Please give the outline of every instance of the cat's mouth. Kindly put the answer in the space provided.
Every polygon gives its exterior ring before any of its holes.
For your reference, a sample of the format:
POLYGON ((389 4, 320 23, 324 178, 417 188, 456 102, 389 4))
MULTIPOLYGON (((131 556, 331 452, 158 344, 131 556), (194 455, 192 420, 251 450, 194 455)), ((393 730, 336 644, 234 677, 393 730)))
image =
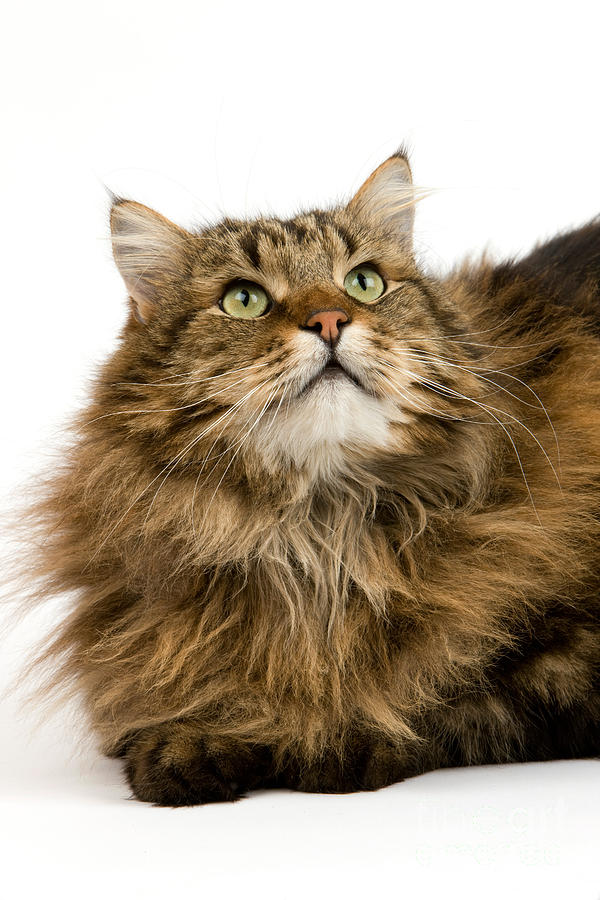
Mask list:
POLYGON ((307 383, 300 392, 298 396, 302 395, 319 382, 341 380, 348 380, 360 389, 365 390, 364 386, 349 370, 344 367, 338 359, 334 358, 330 358, 327 362, 307 383))

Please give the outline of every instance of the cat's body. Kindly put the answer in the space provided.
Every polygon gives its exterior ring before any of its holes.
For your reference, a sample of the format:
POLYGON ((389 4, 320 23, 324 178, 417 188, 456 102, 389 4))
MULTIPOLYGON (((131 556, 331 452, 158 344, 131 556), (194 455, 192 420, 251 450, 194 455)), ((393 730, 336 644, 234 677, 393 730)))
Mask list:
POLYGON ((318 791, 372 789, 439 766, 600 754, 600 223, 558 238, 516 264, 467 266, 440 282, 421 275, 410 253, 410 197, 406 162, 400 154, 382 165, 345 209, 307 214, 288 221, 231 222, 192 236, 141 206, 119 201, 112 207, 115 256, 132 298, 132 311, 116 353, 101 372, 69 458, 39 513, 53 528, 42 562, 50 590, 76 589, 75 607, 48 654, 64 656, 57 678, 82 692, 106 753, 125 757, 130 784, 138 798, 172 806, 233 798, 254 787, 271 784, 318 791), (258 284, 269 300, 260 316, 226 314, 223 298, 240 277, 258 284), (381 296, 363 303, 344 290, 351 269, 362 284, 383 284, 381 296))

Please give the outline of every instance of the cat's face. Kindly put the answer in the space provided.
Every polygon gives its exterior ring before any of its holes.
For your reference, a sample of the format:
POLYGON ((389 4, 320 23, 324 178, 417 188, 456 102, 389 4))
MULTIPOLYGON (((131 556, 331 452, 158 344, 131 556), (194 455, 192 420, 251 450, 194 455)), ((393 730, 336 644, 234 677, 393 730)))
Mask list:
POLYGON ((289 220, 227 221, 196 234, 189 234, 141 205, 118 200, 113 208, 112 225, 115 257, 132 298, 132 315, 126 331, 129 350, 118 402, 131 413, 131 428, 153 430, 169 455, 182 452, 181 462, 219 459, 253 451, 272 471, 286 462, 324 472, 337 470, 348 453, 411 449, 419 417, 437 408, 424 400, 420 352, 427 349, 441 358, 453 350, 444 344, 444 334, 457 329, 447 306, 434 296, 414 263, 410 238, 414 198, 406 160, 394 156, 376 171, 347 206, 328 212, 311 212, 289 220))

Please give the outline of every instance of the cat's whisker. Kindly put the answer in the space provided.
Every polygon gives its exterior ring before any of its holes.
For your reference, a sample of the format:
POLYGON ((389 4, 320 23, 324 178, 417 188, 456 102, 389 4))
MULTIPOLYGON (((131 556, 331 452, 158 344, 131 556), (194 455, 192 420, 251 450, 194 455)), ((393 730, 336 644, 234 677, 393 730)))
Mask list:
MULTIPOLYGON (((231 417, 249 398, 254 393, 264 386, 264 383, 257 386, 241 398, 220 417, 217 422, 212 424, 202 431, 187 448, 184 455, 187 455, 199 441, 212 431, 217 425, 231 417)), ((181 461, 183 457, 178 455, 168 467, 168 471, 156 490, 145 517, 144 523, 146 523, 150 514, 152 508, 160 491, 169 477, 181 461)))
POLYGON ((490 375, 497 374, 501 374, 505 377, 517 382, 532 394, 534 398, 538 401, 538 405, 529 403, 506 388, 489 378, 483 375, 479 371, 475 371, 469 366, 445 361, 440 357, 435 357, 431 355, 422 357, 453 367, 461 369, 473 375, 477 378, 485 381, 493 385, 499 390, 507 394, 515 399, 519 402, 532 408, 539 409, 543 412, 554 437, 557 454, 557 465, 560 471, 560 450, 558 438, 556 430, 546 407, 537 393, 523 380, 506 372, 500 372, 497 370, 486 370, 490 375))
MULTIPOLYGON (((470 417, 459 416, 451 413, 446 410, 441 410, 437 409, 420 397, 410 396, 404 393, 400 387, 387 376, 382 373, 377 373, 384 381, 388 390, 390 387, 407 403, 409 407, 420 406, 420 411, 442 420, 462 422, 470 424, 487 425, 493 426, 495 423, 485 420, 481 420, 470 417)), ((414 381, 418 381, 417 376, 415 376, 414 381)), ((406 371, 405 374, 412 374, 406 371)))
MULTIPOLYGON (((527 477, 525 471, 520 454, 515 441, 508 428, 494 413, 490 407, 460 393, 452 391, 452 395, 475 404, 491 417, 502 429, 511 443, 514 452, 521 472, 530 501, 539 524, 542 525, 527 477)), ((428 380, 424 383, 429 383, 434 390, 437 388, 442 391, 452 389, 447 389, 442 385, 428 380)), ((554 469, 550 461, 548 460, 553 470, 554 469)), ((515 419, 518 424, 522 423, 515 419)))
MULTIPOLYGON (((479 357, 472 363, 468 363, 469 369, 473 371, 484 371, 490 374, 500 374, 516 368, 521 368, 544 357, 544 353, 538 354, 532 357, 529 357, 519 362, 491 369, 486 366, 481 366, 474 364, 482 362, 493 357, 493 352, 484 356, 479 357)), ((412 347, 405 348, 405 352, 410 353, 416 353, 425 356, 430 354, 429 350, 410 346, 412 347)), ((435 358, 450 362, 456 362, 456 357, 448 357, 437 354, 435 358)))
MULTIPOLYGON (((229 446, 225 450, 213 457, 209 456, 212 450, 215 445, 216 441, 212 445, 207 456, 203 462, 200 472, 204 469, 205 463, 212 459, 218 460, 224 456, 240 443, 243 442, 243 439, 238 438, 229 446)), ((276 416, 280 408, 289 386, 286 386, 282 392, 277 409, 273 415, 273 417, 265 433, 266 435, 273 427, 276 416)), ((238 434, 242 432, 244 428, 252 419, 252 414, 244 422, 238 434)), ((216 462, 212 470, 207 474, 207 481, 216 466, 216 462)))
POLYGON ((229 461, 217 484, 206 508, 201 527, 203 526, 205 522, 213 502, 224 479, 227 472, 233 463, 240 451, 244 443, 258 424, 265 413, 269 403, 276 394, 277 386, 271 391, 253 424, 248 430, 244 436, 244 438, 229 461))
MULTIPOLYGON (((211 459, 210 455, 219 438, 223 432, 224 428, 223 428, 216 437, 207 454, 201 466, 200 473, 202 471, 206 462, 211 459)), ((279 409, 282 401, 289 387, 285 385, 276 413, 279 409)), ((281 382, 284 372, 275 380, 277 388, 281 382)), ((227 449, 213 458, 219 458, 229 452, 230 448, 227 449)), ((244 424, 251 420, 252 416, 251 414, 244 424)), ((264 387, 269 381, 265 381, 262 385, 264 387)))
MULTIPOLYGON (((501 372, 506 377, 515 380, 521 384, 537 399, 546 418, 549 426, 553 434, 555 442, 557 455, 557 465, 560 472, 561 469, 561 458, 560 447, 557 433, 553 422, 544 403, 534 389, 523 380, 506 372, 501 372)), ((496 375, 501 373, 492 373, 496 375)))
POLYGON ((553 464, 547 452, 536 436, 521 420, 504 410, 499 410, 486 404, 483 404, 469 397, 444 386, 434 381, 425 380, 425 383, 429 383, 433 389, 439 392, 448 392, 453 396, 467 401, 473 403, 482 409, 496 421, 507 435, 513 447, 536 515, 541 524, 526 475, 522 464, 522 460, 513 437, 506 426, 511 423, 502 423, 495 413, 498 412, 508 416, 516 424, 521 426, 532 438, 538 446, 544 456, 550 467, 560 489, 560 480, 553 464))
POLYGON ((500 426, 508 438, 513 448, 531 502, 537 519, 542 525, 532 494, 519 452, 514 439, 507 427, 508 423, 504 423, 494 414, 497 412, 510 418, 512 422, 524 428, 538 446, 548 463, 560 488, 560 482, 556 470, 543 446, 533 432, 520 420, 507 411, 485 404, 431 379, 407 371, 388 363, 382 363, 390 367, 412 377, 418 382, 429 385, 435 392, 444 396, 451 396, 472 403, 480 408, 500 426))
POLYGON ((272 415, 271 423, 269 425, 266 433, 269 434, 272 430, 276 419, 278 415, 283 401, 286 395, 291 388, 291 384, 285 385, 283 390, 277 407, 275 411, 272 415))
MULTIPOLYGON (((475 335, 484 334, 495 331, 501 331, 506 325, 510 321, 518 314, 519 309, 515 308, 512 313, 496 325, 478 331, 449 333, 439 339, 444 340, 447 338, 463 338, 475 335)), ((438 339, 431 336, 428 336, 424 338, 414 338, 416 339, 427 340, 438 339)))
MULTIPOLYGON (((252 420, 254 413, 252 413, 244 422, 238 432, 238 438, 222 452, 215 457, 211 457, 217 460, 226 455, 236 446, 244 440, 239 438, 239 436, 243 431, 246 425, 252 420)), ((201 474, 207 461, 211 459, 210 454, 216 442, 216 440, 211 447, 208 454, 203 461, 199 474, 201 474)), ((276 413, 278 411, 288 387, 287 385, 283 390, 276 413)), ((275 390, 280 386, 282 375, 273 386, 275 390)), ((210 476, 216 467, 216 463, 206 477, 207 482, 210 476)), ((218 436, 218 437, 222 434, 223 428, 218 436)), ((270 429, 272 426, 273 422, 271 422, 270 429)))
MULTIPOLYGON (((450 361, 444 357, 434 356, 431 354, 424 354, 417 356, 409 353, 405 356, 412 362, 420 362, 436 364, 443 368, 453 368, 458 369, 468 375, 471 375, 476 378, 480 377, 477 371, 471 369, 462 364, 450 361)), ((482 380, 489 381, 496 390, 491 391, 487 390, 487 393, 479 395, 481 399, 487 396, 492 396, 503 391, 508 392, 502 386, 481 376, 482 380)), ((511 395, 517 400, 537 409, 538 407, 525 401, 515 395, 511 395)), ((482 371, 490 371, 486 369, 482 371)))
MULTIPOLYGON (((167 468, 169 469, 157 489, 149 506, 144 522, 146 524, 152 508, 160 491, 183 457, 180 457, 173 460, 167 468)), ((235 404, 215 423, 214 428, 222 421, 226 421, 240 408, 250 395, 264 385, 259 385, 251 392, 235 404)), ((211 432, 213 425, 203 431, 188 447, 186 454, 192 450, 206 434, 211 432)), ((221 430, 220 435, 226 426, 226 423, 221 430)), ((193 506, 194 495, 191 502, 193 506)))
POLYGON ((549 342, 548 339, 523 344, 509 345, 493 344, 453 339, 449 338, 447 342, 457 344, 464 344, 472 346, 491 348, 491 349, 496 350, 512 351, 522 349, 526 349, 530 347, 543 346, 548 346, 549 342))
MULTIPOLYGON (((488 404, 477 404, 509 417, 512 421, 524 428, 531 437, 536 443, 546 459, 552 470, 556 478, 557 482, 560 487, 560 482, 554 466, 547 452, 533 431, 526 426, 523 421, 506 410, 499 409, 488 404)), ((425 378, 417 373, 410 373, 416 380, 436 387, 438 391, 443 391, 457 397, 475 403, 479 402, 472 398, 458 392, 454 389, 433 380, 425 378)), ((391 364, 384 362, 383 364, 393 368, 398 368, 391 364)), ((506 389, 504 391, 514 397, 515 395, 506 389)), ((532 406, 531 403, 526 405, 532 406)), ((402 369, 399 371, 407 371, 402 369)))
MULTIPOLYGON (((226 421, 209 449, 208 453, 202 460, 193 488, 191 504, 191 510, 192 528, 195 535, 196 532, 195 522, 193 513, 196 495, 200 477, 214 447, 228 425, 226 421)), ((240 409, 247 400, 258 390, 264 387, 269 381, 264 381, 233 406, 230 411, 232 413, 240 409)), ((217 460, 223 455, 228 452, 230 448, 228 448, 223 453, 217 455, 217 460)), ((207 480, 214 469, 213 468, 205 480, 207 480)))
MULTIPOLYGON (((518 381, 531 391, 535 395, 539 402, 538 404, 532 404, 512 392, 498 383, 465 365, 449 361, 442 357, 434 356, 430 354, 417 357, 407 354, 408 358, 414 361, 421 361, 437 363, 444 367, 456 368, 476 378, 491 384, 495 389, 492 393, 504 392, 520 403, 534 409, 544 410, 545 408, 533 390, 529 388, 524 382, 514 376, 506 375, 518 381)), ((491 370, 486 370, 490 374, 496 374, 491 370)))
MULTIPOLYGON (((138 502, 165 472, 180 461, 212 428, 217 426, 224 418, 232 413, 234 408, 233 407, 228 410, 214 423, 213 423, 196 436, 180 451, 175 456, 152 480, 138 495, 111 529, 88 561, 85 568, 87 568, 100 552, 113 533, 123 521, 138 502)), ((258 390, 259 386, 254 390, 258 390)))
MULTIPOLYGON (((399 367, 386 361, 380 359, 379 364, 385 367, 399 372, 412 382, 421 387, 428 387, 432 383, 438 384, 439 383, 429 381, 419 374, 405 367, 399 367)), ((475 422, 479 424, 486 424, 470 417, 461 417, 445 412, 440 411, 443 418, 451 418, 456 421, 475 422)), ((436 390, 437 396, 442 396, 440 392, 436 390)), ((510 424, 510 422, 506 422, 503 424, 510 424)), ((441 383, 439 387, 444 387, 441 383)), ((473 398, 464 398, 470 400, 473 398)), ((488 422, 487 424, 493 424, 488 422)), ((394 384, 396 388, 398 387, 394 384)))
POLYGON ((429 335, 416 335, 411 337, 411 341, 417 341, 432 342, 488 348, 494 351, 512 351, 534 347, 544 346, 548 349, 552 343, 547 339, 521 344, 510 345, 485 343, 452 338, 446 335, 437 336, 429 335))
POLYGON ((209 381, 225 377, 229 375, 271 365, 266 362, 241 367, 228 370, 219 374, 197 379, 187 382, 180 382, 166 383, 168 379, 182 378, 202 373, 201 369, 195 370, 177 375, 171 375, 159 380, 155 382, 115 382, 113 386, 135 386, 176 387, 189 384, 200 384, 209 381))
POLYGON ((142 409, 126 410, 121 410, 98 417, 84 424, 88 426, 106 417, 120 415, 128 415, 162 413, 176 412, 197 407, 228 391, 232 388, 247 381, 247 378, 242 378, 216 392, 191 403, 182 406, 171 408, 142 409))
MULTIPOLYGON (((503 372, 505 377, 510 378, 518 382, 529 391, 538 401, 539 405, 530 403, 512 392, 505 387, 477 372, 473 372, 469 367, 461 365, 446 362, 441 364, 461 369, 461 370, 471 374, 475 377, 492 385, 502 392, 513 398, 519 402, 534 409, 539 409, 545 416, 554 437, 557 454, 557 465, 560 471, 560 450, 557 433, 546 408, 541 399, 534 390, 521 379, 503 372)), ((526 429, 536 442, 549 463, 555 475, 559 488, 561 487, 559 476, 545 449, 537 437, 524 423, 521 419, 514 417, 515 421, 522 427, 526 429)), ((442 361, 430 355, 430 361, 442 361)), ((511 414, 504 410, 504 414, 513 418, 511 414)))
POLYGON ((545 354, 546 353, 542 353, 535 356, 527 358, 520 362, 515 363, 494 369, 494 373, 503 373, 512 369, 521 368, 531 363, 544 358, 545 354))
MULTIPOLYGON (((404 348, 405 352, 414 354, 429 355, 431 351, 429 349, 411 346, 404 348)), ((487 354, 479 357, 475 360, 472 361, 475 363, 482 363, 489 359, 493 358, 494 354, 495 353, 491 352, 487 354)), ((452 361, 456 361, 456 356, 444 356, 437 352, 436 358, 452 361)), ((481 368, 485 370, 485 367, 481 366, 473 366, 476 368, 481 368)))

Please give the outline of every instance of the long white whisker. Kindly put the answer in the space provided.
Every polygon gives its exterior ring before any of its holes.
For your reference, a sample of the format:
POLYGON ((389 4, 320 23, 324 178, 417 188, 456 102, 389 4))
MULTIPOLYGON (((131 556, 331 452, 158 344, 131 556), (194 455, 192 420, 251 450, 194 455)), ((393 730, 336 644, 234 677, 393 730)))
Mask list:
MULTIPOLYGON (((264 403, 260 411, 256 417, 253 423, 245 434, 237 449, 227 464, 224 471, 219 480, 207 507, 204 515, 203 524, 206 519, 208 512, 223 481, 233 462, 252 432, 256 427, 264 415, 271 401, 276 394, 278 385, 276 383, 264 403)), ((207 477, 207 480, 214 470, 214 465, 207 477)))
POLYGON ((548 339, 519 345, 504 345, 483 343, 453 339, 449 339, 449 343, 460 344, 466 344, 471 346, 484 347, 496 350, 510 350, 525 349, 531 347, 548 345, 548 339))
MULTIPOLYGON (((493 426, 493 422, 480 420, 470 417, 462 417, 443 410, 437 409, 430 404, 426 403, 423 398, 419 397, 410 396, 404 393, 396 383, 391 381, 382 373, 378 373, 385 379, 386 383, 392 387, 410 406, 415 405, 420 405, 422 411, 437 418, 450 421, 464 422, 470 424, 488 425, 493 426)), ((415 382, 420 383, 420 377, 409 370, 397 368, 388 364, 390 368, 395 368, 403 374, 408 376, 415 382)))
POLYGON ((532 408, 538 408, 543 412, 550 428, 553 434, 557 453, 557 463, 559 470, 561 466, 560 457, 560 450, 557 433, 546 407, 537 393, 528 384, 518 377, 499 370, 484 370, 491 374, 500 374, 507 378, 517 382, 530 392, 537 401, 539 405, 529 403, 498 383, 474 370, 469 366, 461 365, 444 360, 440 357, 429 355, 428 358, 434 361, 469 372, 479 379, 486 381, 515 399, 519 402, 532 408))
POLYGON ((532 501, 536 515, 541 524, 531 493, 530 487, 525 475, 520 456, 512 436, 502 422, 495 416, 493 411, 502 413, 508 416, 515 424, 519 425, 526 430, 538 446, 546 459, 560 488, 560 481, 553 465, 547 453, 533 432, 516 417, 504 410, 499 410, 496 408, 479 402, 470 397, 462 394, 433 381, 428 381, 434 390, 448 393, 459 398, 475 404, 493 417, 503 429, 509 438, 517 456, 519 465, 525 481, 529 495, 532 501))
MULTIPOLYGON (((430 355, 417 357, 408 357, 416 361, 428 361, 440 363, 442 366, 447 367, 455 368, 473 375, 475 377, 491 384, 496 389, 495 393, 500 390, 509 395, 519 402, 534 409, 543 409, 543 405, 533 404, 526 401, 516 395, 498 383, 465 365, 455 363, 447 360, 441 357, 430 355)), ((526 384, 514 376, 507 375, 506 377, 513 378, 518 381, 534 393, 526 384)), ((485 369, 490 375, 495 373, 491 370, 485 369)))
MULTIPOLYGON (((228 471, 241 449, 243 445, 264 414, 271 400, 275 396, 277 389, 277 384, 270 393, 257 416, 253 424, 244 436, 244 438, 229 461, 218 482, 206 508, 204 516, 201 524, 204 525, 209 512, 216 495, 228 471)), ((207 477, 208 478, 214 469, 214 467, 207 477)))
MULTIPOLYGON (((228 453, 240 442, 239 439, 215 457, 211 457, 210 455, 218 439, 224 430, 223 428, 211 446, 207 455, 204 460, 200 472, 204 468, 204 464, 212 458, 217 460, 228 453)), ((290 386, 286 385, 283 390, 277 407, 273 414, 271 422, 269 425, 265 434, 268 434, 272 428, 284 398, 290 386)), ((252 414, 244 422, 240 431, 243 430, 244 426, 252 419, 252 414)), ((279 378, 274 386, 278 387, 281 382, 281 378, 279 378)), ((207 477, 207 479, 214 470, 214 466, 213 468, 207 477)))
MULTIPOLYGON (((152 480, 140 493, 128 507, 123 514, 108 533, 105 538, 96 550, 86 565, 86 568, 94 560, 116 529, 127 516, 131 510, 157 480, 169 469, 177 464, 193 447, 203 437, 215 427, 227 416, 233 411, 231 407, 213 423, 196 436, 180 451, 176 455, 152 480)), ((152 502, 156 499, 156 493, 155 495, 152 502)))
MULTIPOLYGON (((423 355, 430 355, 430 350, 412 346, 411 346, 405 349, 405 352, 410 353, 415 353, 423 355)), ((483 356, 479 357, 472 362, 477 363, 484 362, 494 356, 494 352, 493 351, 483 356)), ((451 361, 455 361, 456 357, 444 356, 439 353, 436 353, 436 358, 451 361)), ((473 366, 476 368, 481 368, 478 366, 473 366)), ((480 367, 485 370, 485 367, 480 367)))
MULTIPOLYGON (((500 426, 507 436, 514 450, 517 460, 527 491, 531 503, 537 519, 540 525, 542 525, 533 497, 517 446, 507 427, 494 414, 488 406, 480 403, 467 396, 454 392, 456 396, 473 403, 482 409, 486 413, 492 417, 500 426)), ((437 387, 444 390, 444 386, 431 381, 430 383, 433 387, 437 387)))
MULTIPOLYGON (((255 387, 229 408, 226 412, 214 425, 204 431, 199 437, 203 437, 211 431, 221 422, 225 422, 221 429, 217 438, 210 447, 213 447, 227 425, 227 420, 248 401, 250 397, 264 386, 267 382, 263 382, 255 387)), ((197 483, 204 466, 206 459, 204 459, 200 468, 200 470, 195 482, 194 491, 192 497, 192 511, 194 502, 197 483)), ((153 503, 164 482, 172 472, 168 472, 163 481, 157 490, 152 502, 153 503)), ((151 504, 146 517, 148 517, 152 504, 151 504)), ((192 523, 194 528, 193 519, 192 515, 192 523)))
POLYGON ((388 363, 382 363, 407 375, 412 375, 416 381, 425 384, 429 384, 436 393, 461 399, 474 404, 480 408, 500 426, 508 438, 514 450, 523 479, 538 522, 542 525, 531 491, 517 446, 512 436, 505 425, 494 413, 495 412, 508 416, 511 420, 525 429, 537 444, 551 468, 560 487, 560 482, 555 469, 547 453, 535 435, 517 418, 505 410, 500 410, 494 407, 479 402, 453 389, 414 373, 409 373, 398 367, 388 363))
POLYGON ((183 384, 198 384, 228 376, 229 375, 266 366, 270 364, 266 362, 265 363, 255 364, 228 370, 219 374, 193 380, 189 382, 181 382, 165 383, 170 379, 181 378, 197 374, 203 371, 199 369, 177 375, 168 376, 155 382, 116 382, 113 386, 143 386, 172 387, 178 387, 183 384))
MULTIPOLYGON (((211 446, 207 454, 203 459, 196 478, 193 489, 191 507, 192 527, 195 535, 196 531, 193 513, 198 485, 200 477, 204 469, 205 464, 210 457, 212 450, 225 429, 227 422, 225 422, 211 446)), ((265 386, 267 382, 264 381, 253 389, 232 407, 228 412, 231 414, 242 407, 254 393, 265 386)), ((217 459, 223 454, 218 454, 217 459)), ((250 417, 247 421, 250 421, 250 417)), ((209 473, 208 478, 211 473, 209 473)))
POLYGON ((176 412, 200 406, 210 400, 228 391, 233 387, 243 383, 248 379, 242 378, 214 393, 191 403, 182 406, 171 408, 144 409, 124 410, 117 411, 100 416, 87 422, 86 425, 90 425, 109 416, 159 413, 176 412))
POLYGON ((267 430, 266 434, 270 433, 272 429, 284 399, 291 386, 290 384, 284 386, 278 405, 272 416, 272 418, 267 430))
MULTIPOLYGON (((214 458, 217 460, 224 456, 245 440, 245 435, 240 439, 238 436, 235 441, 221 453, 214 458)), ((272 396, 276 392, 281 380, 279 377, 273 385, 273 389, 270 394, 263 408, 266 410, 272 396)), ((252 420, 254 413, 252 413, 244 422, 238 432, 238 435, 242 434, 246 425, 252 420)), ((215 469, 217 464, 216 462, 205 479, 208 480, 215 469)), ((204 462, 208 461, 208 456, 203 463, 202 468, 204 468, 204 462)), ((285 394, 285 388, 282 396, 285 394)), ((260 415, 262 415, 262 409, 260 415)))
MULTIPOLYGON (((211 458, 210 454, 221 436, 226 426, 224 426, 215 439, 203 461, 200 471, 200 474, 204 468, 205 463, 211 458)), ((226 454, 232 448, 229 447, 215 458, 217 459, 226 454)), ((277 378, 274 386, 278 386, 281 382, 281 378, 277 378)), ((252 419, 252 413, 245 422, 243 426, 252 419)), ((263 387, 268 383, 265 380, 259 387, 263 387)), ((287 388, 287 386, 282 393, 282 400, 287 388)), ((232 446, 236 446, 235 442, 232 446)), ((281 399, 280 404, 281 406, 281 399)))
MULTIPOLYGON (((440 339, 461 337, 462 338, 474 335, 483 334, 499 330, 505 326, 520 310, 517 308, 501 322, 486 329, 480 331, 464 332, 452 333, 445 335, 440 339)), ((417 338, 415 339, 432 340, 431 336, 424 338, 417 338)))
MULTIPOLYGON (((461 395, 466 400, 473 403, 478 406, 486 413, 502 428, 509 440, 513 448, 526 488, 530 501, 539 524, 543 527, 531 491, 516 443, 508 430, 499 418, 494 415, 485 405, 479 403, 471 398, 461 395)), ((390 364, 390 368, 396 369, 401 372, 404 371, 390 364)), ((429 383, 435 384, 433 381, 429 383)), ((398 389, 399 393, 403 393, 398 389)), ((402 374, 409 374, 405 372, 402 374)))
MULTIPOLYGON (((445 362, 443 365, 454 367, 470 373, 475 377, 492 385, 505 393, 519 402, 531 408, 538 409, 543 412, 548 422, 553 434, 557 451, 557 464, 560 469, 560 452, 557 434, 546 408, 539 397, 533 389, 523 381, 515 376, 504 373, 506 377, 513 379, 521 384, 532 393, 534 397, 538 400, 539 406, 530 403, 524 400, 503 386, 477 372, 473 372, 466 366, 459 365, 445 362)), ((545 449, 535 434, 525 425, 523 421, 514 416, 506 410, 499 410, 493 407, 489 408, 508 416, 515 421, 528 432, 537 444, 547 460, 553 471, 559 487, 562 488, 558 474, 545 449)), ((436 361, 436 357, 430 356, 429 359, 436 361)))
MULTIPOLYGON (((483 404, 479 403, 472 398, 462 394, 453 389, 418 374, 411 373, 416 380, 430 385, 440 392, 444 392, 451 395, 467 401, 472 402, 485 409, 494 411, 502 415, 506 416, 514 422, 522 427, 531 437, 537 445, 548 463, 554 475, 559 487, 561 487, 561 483, 555 468, 547 452, 535 434, 517 417, 506 410, 499 409, 488 404, 483 404)), ((391 368, 399 368, 392 364, 380 361, 391 368)), ((405 371, 401 369, 398 371, 405 371)))

